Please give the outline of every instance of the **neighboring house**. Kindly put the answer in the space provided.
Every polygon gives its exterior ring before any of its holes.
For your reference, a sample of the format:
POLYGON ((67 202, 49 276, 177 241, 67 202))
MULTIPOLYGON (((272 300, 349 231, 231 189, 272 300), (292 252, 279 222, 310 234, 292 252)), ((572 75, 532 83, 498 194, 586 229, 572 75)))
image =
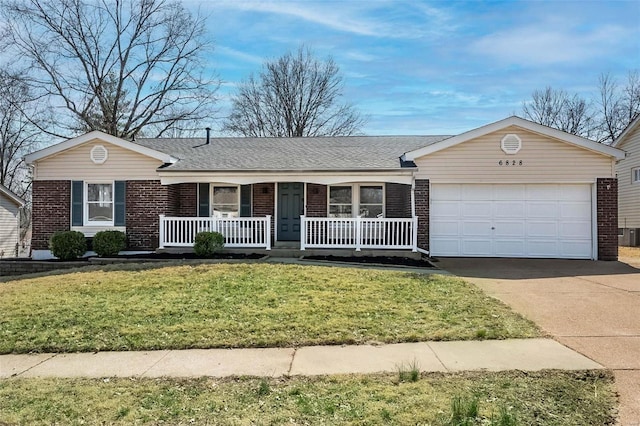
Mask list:
POLYGON ((0 258, 17 257, 20 240, 20 215, 25 203, 23 200, 4 186, 0 184, 0 258))
POLYGON ((638 115, 615 141, 613 146, 626 151, 626 157, 618 162, 616 166, 616 172, 619 184, 618 199, 619 204, 618 217, 618 224, 620 235, 620 241, 621 245, 640 246, 640 115, 638 115))
POLYGON ((395 249, 416 250, 436 256, 513 257, 617 259, 617 181, 614 174, 615 161, 625 157, 620 150, 515 117, 511 117, 456 136, 407 136, 270 138, 143 139, 127 141, 95 131, 28 155, 25 161, 34 167, 32 248, 35 256, 47 249, 48 239, 55 230, 75 229, 89 236, 102 229, 119 229, 127 232, 129 249, 192 246, 195 232, 216 229, 224 234, 227 247, 271 248, 272 244, 299 244, 301 249, 395 249))

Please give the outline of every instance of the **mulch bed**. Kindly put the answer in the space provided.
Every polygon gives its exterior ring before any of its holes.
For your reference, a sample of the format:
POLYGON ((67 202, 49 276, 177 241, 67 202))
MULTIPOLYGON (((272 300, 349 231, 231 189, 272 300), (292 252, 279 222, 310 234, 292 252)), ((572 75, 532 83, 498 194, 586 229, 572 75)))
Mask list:
POLYGON ((413 267, 420 268, 435 268, 435 266, 426 259, 413 259, 404 257, 386 256, 359 256, 345 257, 328 255, 326 256, 306 256, 302 259, 311 260, 316 260, 334 262, 340 262, 366 264, 378 264, 413 267))

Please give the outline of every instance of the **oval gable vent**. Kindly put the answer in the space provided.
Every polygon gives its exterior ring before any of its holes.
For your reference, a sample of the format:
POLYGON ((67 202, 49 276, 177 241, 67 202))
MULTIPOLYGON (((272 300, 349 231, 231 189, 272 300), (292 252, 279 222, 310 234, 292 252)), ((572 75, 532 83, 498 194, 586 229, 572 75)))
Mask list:
POLYGON ((102 145, 97 145, 92 148, 90 153, 90 157, 93 163, 97 164, 101 164, 105 163, 108 157, 108 152, 106 148, 102 145))
POLYGON ((501 149, 507 154, 514 154, 518 153, 522 146, 522 141, 517 135, 513 134, 507 134, 502 138, 501 143, 501 149))

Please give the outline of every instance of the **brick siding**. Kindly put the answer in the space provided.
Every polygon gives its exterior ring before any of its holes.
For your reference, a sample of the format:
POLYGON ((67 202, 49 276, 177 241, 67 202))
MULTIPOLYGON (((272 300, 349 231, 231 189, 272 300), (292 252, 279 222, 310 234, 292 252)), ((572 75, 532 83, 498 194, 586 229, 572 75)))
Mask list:
POLYGON ((429 250, 429 180, 416 179, 415 184, 415 191, 414 189, 416 215, 418 218, 418 247, 425 250, 429 250))
POLYGON ((411 185, 392 183, 387 183, 385 186, 385 216, 389 218, 411 218, 411 185))
POLYGON ((597 208, 598 260, 605 260, 614 261, 618 259, 618 193, 617 178, 597 178, 597 208))
POLYGON ((71 199, 71 181, 64 180, 46 181, 42 181, 34 180, 32 185, 32 233, 31 248, 35 250, 44 250, 48 249, 48 243, 52 234, 57 231, 65 231, 70 229, 71 199))
POLYGON ((306 216, 311 217, 327 217, 327 186, 325 185, 308 183, 307 188, 306 216))
POLYGON ((252 213, 254 217, 263 217, 267 215, 271 215, 271 237, 272 241, 275 241, 275 183, 258 183, 253 185, 252 198, 252 213))
POLYGON ((180 217, 198 217, 197 192, 197 183, 183 183, 181 184, 174 184, 169 186, 169 190, 170 208, 168 214, 180 217))
POLYGON ((128 248, 134 250, 149 250, 156 249, 159 244, 159 214, 171 214, 171 203, 176 201, 177 193, 176 189, 161 185, 159 180, 137 180, 127 181, 126 192, 126 221, 128 248))

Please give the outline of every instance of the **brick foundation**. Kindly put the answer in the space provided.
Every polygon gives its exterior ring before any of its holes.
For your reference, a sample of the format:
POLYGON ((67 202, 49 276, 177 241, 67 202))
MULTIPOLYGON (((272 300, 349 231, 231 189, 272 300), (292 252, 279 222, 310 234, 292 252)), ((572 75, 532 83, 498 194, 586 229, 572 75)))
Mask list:
POLYGON ((429 180, 417 179, 415 182, 415 191, 414 189, 416 215, 418 218, 418 247, 425 250, 429 250, 429 180))
POLYGON ((598 178, 596 186, 597 198, 597 218, 598 248, 598 260, 603 260, 614 261, 618 259, 618 187, 616 178, 598 178))
POLYGON ((47 250, 50 237, 55 231, 65 231, 70 229, 71 199, 71 181, 62 180, 48 181, 42 181, 34 180, 32 184, 32 233, 31 248, 35 250, 47 250))
POLYGON ((411 185, 392 183, 387 183, 385 186, 385 216, 389 218, 411 218, 411 185))

